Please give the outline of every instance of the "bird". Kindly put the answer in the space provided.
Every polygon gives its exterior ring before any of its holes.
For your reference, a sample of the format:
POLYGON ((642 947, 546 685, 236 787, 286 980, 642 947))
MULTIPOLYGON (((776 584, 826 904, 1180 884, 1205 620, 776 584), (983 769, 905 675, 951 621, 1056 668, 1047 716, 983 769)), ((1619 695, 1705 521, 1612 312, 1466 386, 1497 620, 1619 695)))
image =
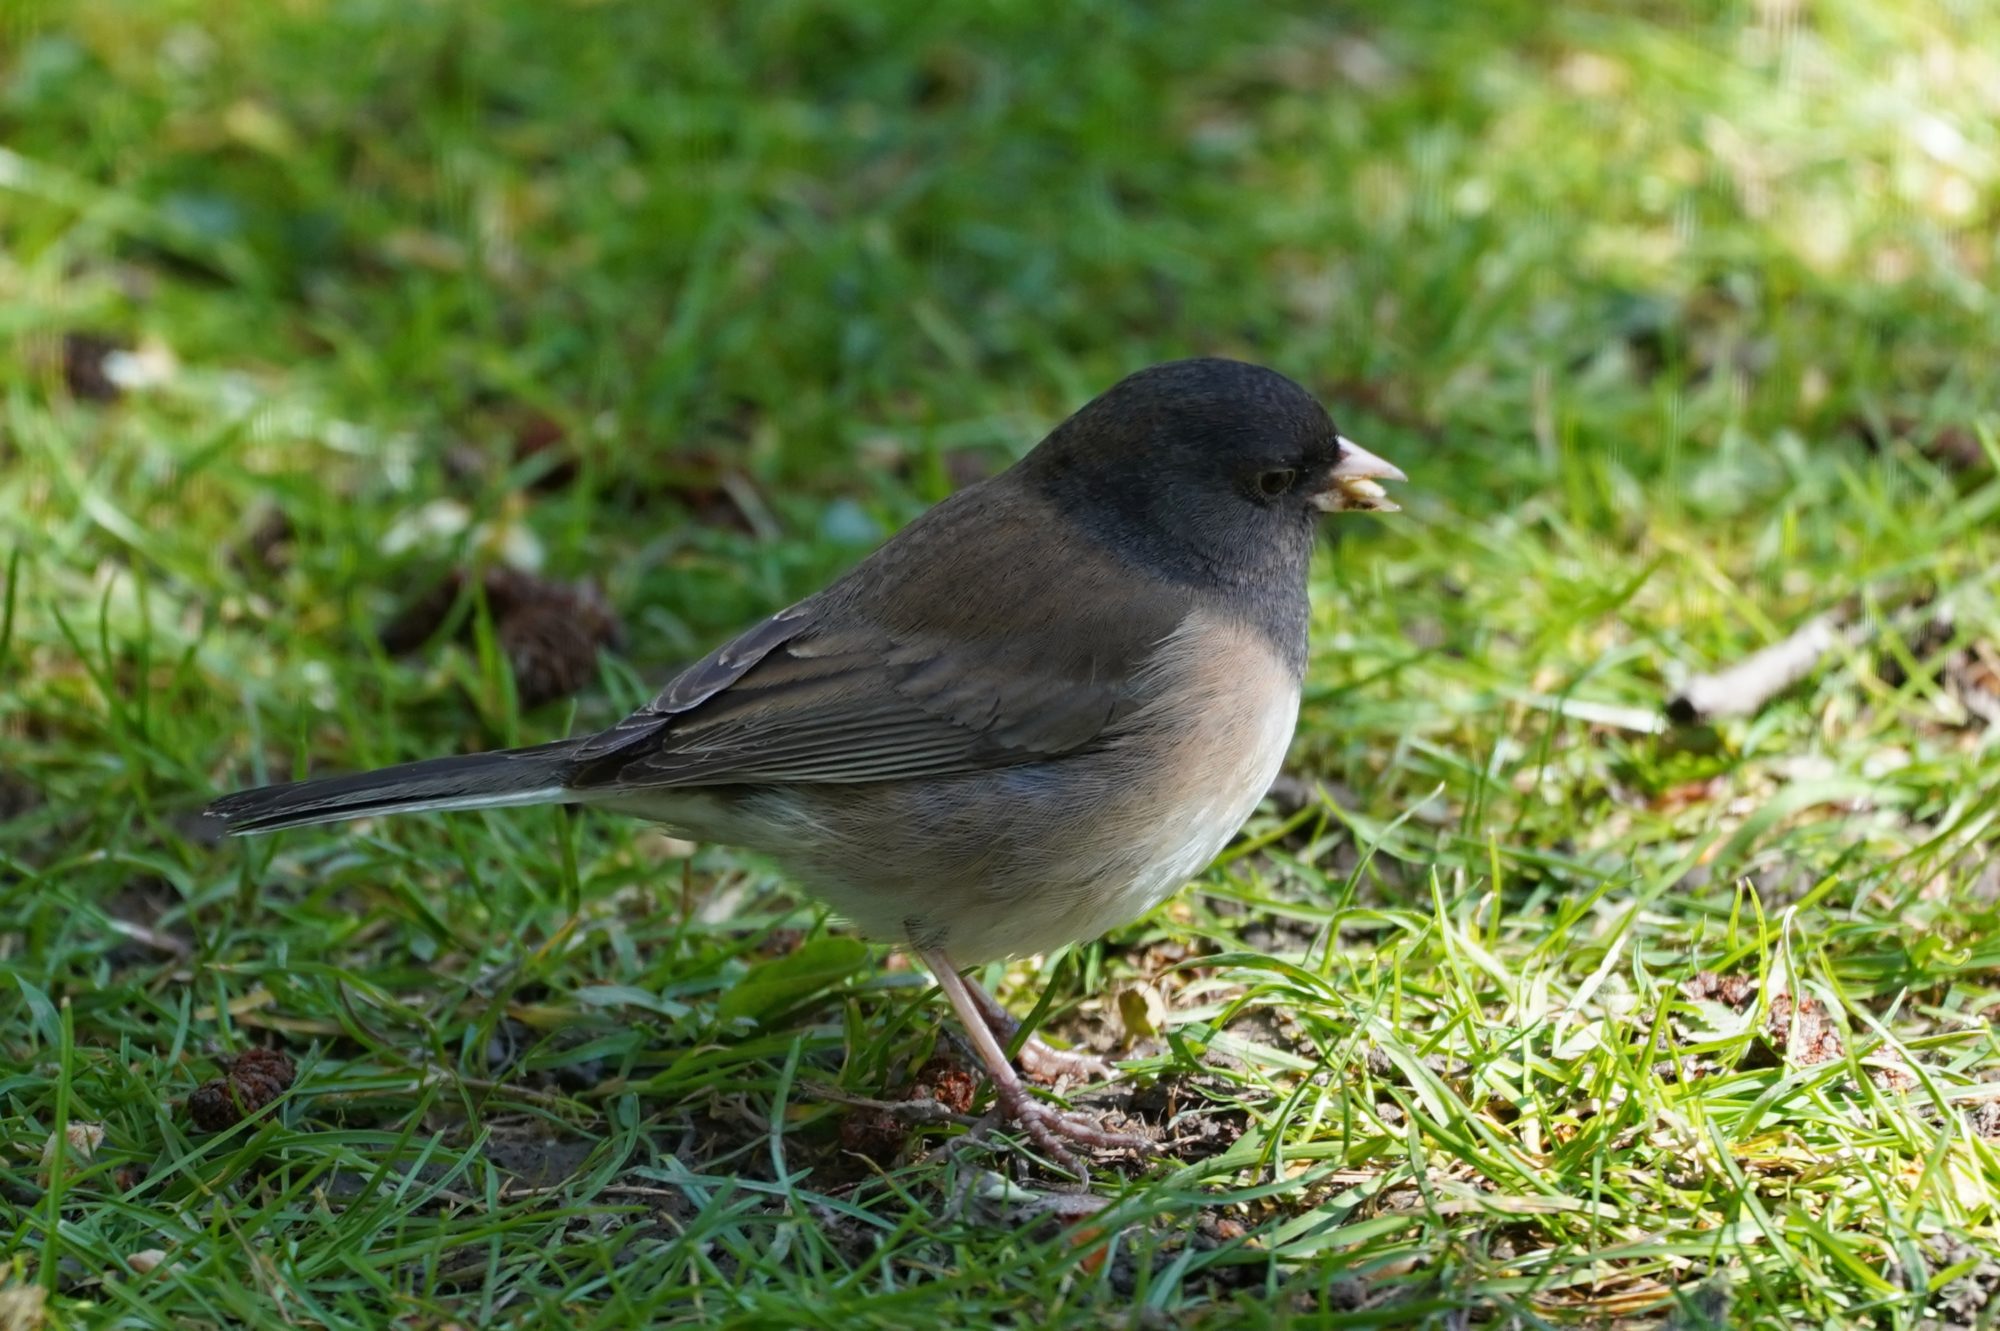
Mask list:
MULTIPOLYGON (((1404 472, 1344 437, 1314 395, 1275 369, 1207 356, 1132 372, 1073 413, 1009 468, 943 499, 822 590, 780 610, 682 670, 650 701, 604 730, 529 747, 440 757, 369 772, 237 791, 205 811, 237 836, 387 814, 566 803, 649 819, 683 838, 757 850, 864 935, 910 949, 936 978, 991 1080, 997 1113, 1073 1172, 1082 1170, 1069 1145, 1143 1152, 1147 1140, 1033 1097, 1005 1052, 1017 1024, 965 970, 1092 939, 1150 910, 1204 870, 1250 816, 1277 776, 1294 731, 1308 651, 1308 574, 1319 519, 1327 512, 1397 511, 1381 482, 1407 480, 1404 472)), ((1107 1065, 1030 1037, 1017 1053, 1030 1072, 1109 1072, 1107 1065)))

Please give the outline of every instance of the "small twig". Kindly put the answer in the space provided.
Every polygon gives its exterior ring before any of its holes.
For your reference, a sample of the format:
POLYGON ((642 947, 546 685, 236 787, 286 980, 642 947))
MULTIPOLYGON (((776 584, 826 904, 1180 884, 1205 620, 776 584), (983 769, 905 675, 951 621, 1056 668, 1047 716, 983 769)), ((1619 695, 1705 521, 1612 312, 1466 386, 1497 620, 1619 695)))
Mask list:
POLYGON ((829 1085, 801 1082, 799 1089, 815 1098, 852 1107, 880 1111, 901 1119, 920 1124, 950 1123, 970 1127, 985 1121, 974 1116, 954 1112, 934 1099, 926 1097, 903 1100, 884 1100, 858 1096, 829 1085))
POLYGON ((1114 1200, 1085 1191, 1032 1189, 1018 1184, 993 1171, 975 1170, 970 1173, 961 1195, 961 1202, 981 1204, 991 1213, 991 1219, 1020 1224, 1050 1216, 1066 1221, 1090 1217, 1110 1207, 1114 1200))
POLYGON ((139 923, 114 916, 107 916, 108 921, 113 930, 147 947, 178 959, 186 959, 193 954, 192 945, 183 939, 139 923))
POLYGON ((1839 651, 1854 651, 1890 631, 1907 638, 1926 625, 1950 625, 1954 620, 1953 593, 1935 597, 1917 593, 1890 614, 1864 616, 1863 602, 1856 598, 1813 618, 1784 638, 1723 671, 1692 676, 1667 704, 1667 715, 1675 724, 1688 725, 1727 717, 1752 715, 1774 698, 1811 674, 1839 651))
MULTIPOLYGON (((686 1193, 680 1189, 630 1184, 613 1181, 600 1186, 592 1195, 598 1197, 625 1197, 643 1200, 672 1201, 686 1201, 686 1193)), ((575 1180, 566 1180, 559 1183, 538 1186, 504 1187, 499 1191, 498 1199, 504 1202, 557 1194, 571 1190, 575 1180)))
POLYGON ((1839 652, 1855 652, 1889 633, 1911 642, 1926 631, 1948 637, 1969 595, 1982 594, 2000 581, 2000 565, 1957 580, 1936 594, 1903 587, 1898 596, 1855 596, 1804 623, 1785 638, 1725 669, 1690 677, 1666 705, 1667 718, 1682 726, 1732 715, 1750 715, 1839 652), (1897 608, 1885 614, 1868 614, 1868 607, 1886 602, 1897 608))
POLYGON ((1782 692, 1806 677, 1843 642, 1857 640, 1853 629, 1843 632, 1833 614, 1823 614, 1807 622, 1791 635, 1720 672, 1692 676, 1666 706, 1669 717, 1677 724, 1687 725, 1732 716, 1753 714, 1782 692))

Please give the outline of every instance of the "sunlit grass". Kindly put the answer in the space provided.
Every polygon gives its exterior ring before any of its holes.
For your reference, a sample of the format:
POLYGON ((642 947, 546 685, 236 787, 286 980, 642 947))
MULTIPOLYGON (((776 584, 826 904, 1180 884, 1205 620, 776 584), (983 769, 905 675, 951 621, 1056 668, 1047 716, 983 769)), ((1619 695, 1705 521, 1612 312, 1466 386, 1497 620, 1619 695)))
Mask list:
POLYGON ((1316 1314, 1357 1324, 1975 1325, 1995 1288, 2000 749, 1966 681, 2000 680, 1992 219, 2000 201, 2000 27, 1979 8, 1849 4, 1623 11, 1413 4, 1351 18, 1192 6, 1004 12, 949 6, 267 6, 89 2, 21 9, 0 52, 0 556, 1 1248, 60 1325, 579 1325, 1259 1324, 1316 1314), (1094 1179, 1099 1211, 1015 1154, 946 1146, 954 1126, 864 1160, 847 1100, 904 1086, 950 1037, 922 976, 850 942, 754 858, 550 810, 381 822, 212 847, 189 815, 223 786, 557 735, 608 721, 726 631, 811 590, 968 475, 997 467, 1092 392, 1146 362, 1198 351, 1250 356, 1312 383, 1350 434, 1411 473, 1406 513, 1340 523, 1315 570, 1314 653, 1288 790, 1192 890, 1100 943, 990 972, 1016 1010, 1125 1059, 1126 1080, 1079 1103, 1176 1121, 1177 1156, 1094 1179), (600 584, 628 639, 579 698, 522 714, 491 632, 391 658, 377 630, 450 567, 502 561, 600 584), (1840 609, 1885 626, 1749 719, 1675 730, 1661 712, 1677 683, 1840 609), (189 1126, 185 1097, 246 1046, 284 1046, 300 1073, 279 1113, 212 1136, 189 1126), (86 331, 125 347, 115 397, 65 371, 64 336, 86 331), (1826 1058, 1788 1057, 1777 994, 1818 1000, 1826 1058), (106 1136, 45 1170, 42 1144, 79 1122, 106 1136), (1759 980, 1743 1005, 1699 996, 1701 971, 1759 980), (514 453, 528 416, 562 436, 556 456, 514 453))

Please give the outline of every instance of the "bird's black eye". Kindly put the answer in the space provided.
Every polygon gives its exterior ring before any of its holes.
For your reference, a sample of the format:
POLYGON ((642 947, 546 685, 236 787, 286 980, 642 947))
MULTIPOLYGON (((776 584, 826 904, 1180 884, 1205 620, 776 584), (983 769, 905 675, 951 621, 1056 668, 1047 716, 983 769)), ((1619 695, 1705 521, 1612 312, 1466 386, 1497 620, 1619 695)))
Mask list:
POLYGON ((1290 468, 1269 470, 1259 474, 1256 479, 1256 485, 1260 494, 1267 499, 1279 497, 1291 489, 1296 479, 1296 471, 1290 468))

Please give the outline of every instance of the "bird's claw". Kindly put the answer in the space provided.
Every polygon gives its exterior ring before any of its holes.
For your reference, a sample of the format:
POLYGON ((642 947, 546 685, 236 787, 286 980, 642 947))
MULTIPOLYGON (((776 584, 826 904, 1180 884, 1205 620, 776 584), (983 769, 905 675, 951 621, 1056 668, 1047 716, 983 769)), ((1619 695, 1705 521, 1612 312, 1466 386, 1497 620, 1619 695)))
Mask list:
POLYGON ((1017 1052, 1016 1060, 1022 1071, 1039 1080, 1053 1082, 1064 1078, 1074 1083, 1110 1080, 1116 1072, 1109 1062, 1098 1055, 1082 1051, 1057 1049, 1037 1036, 1030 1035, 1017 1052))
POLYGON ((1146 1158, 1158 1153, 1158 1144, 1139 1134, 1107 1129, 1100 1120, 1066 1111, 1033 1098, 1021 1087, 1001 1087, 999 1108, 1005 1119, 1018 1125, 1041 1150, 1078 1178, 1087 1178, 1088 1172, 1083 1160, 1071 1149, 1071 1143, 1096 1151, 1120 1152, 1146 1158))

